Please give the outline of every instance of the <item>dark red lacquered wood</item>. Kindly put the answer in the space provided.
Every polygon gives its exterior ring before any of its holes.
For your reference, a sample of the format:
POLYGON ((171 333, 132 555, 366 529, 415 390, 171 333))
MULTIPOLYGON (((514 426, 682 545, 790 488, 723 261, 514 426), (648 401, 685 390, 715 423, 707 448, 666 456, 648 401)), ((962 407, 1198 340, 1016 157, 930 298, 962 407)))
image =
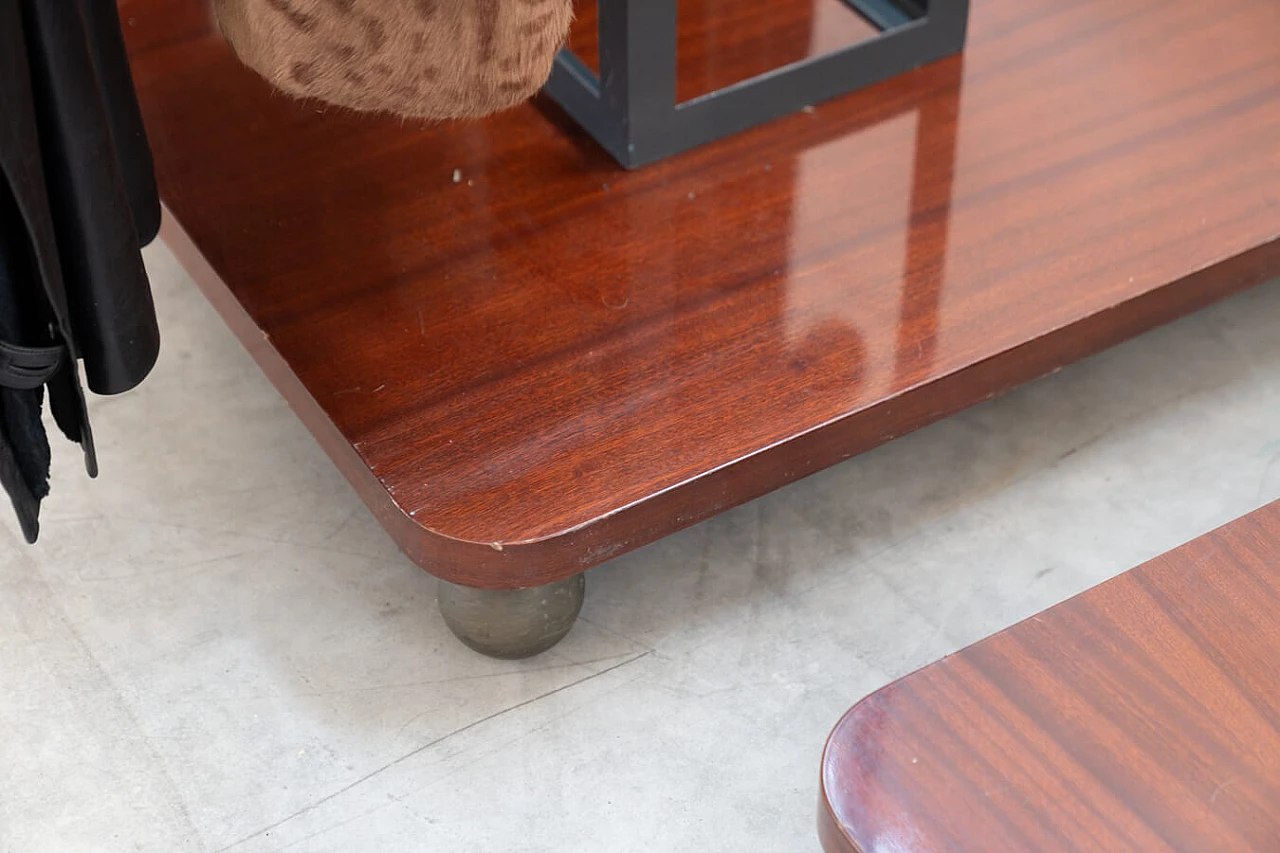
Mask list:
POLYGON ((625 174, 549 107, 529 106, 483 122, 427 127, 288 101, 238 66, 199 3, 120 1, 169 219, 166 235, 232 326, 410 557, 448 580, 490 587, 532 586, 578 572, 1280 272, 1280 9, 1270 0, 1239 0, 1220 8, 1189 0, 978 0, 968 53, 653 167, 625 174))
POLYGON ((1280 850, 1280 538, 1280 503, 1273 504, 884 688, 856 705, 833 730, 823 760, 819 831, 826 851, 1024 853, 1262 851, 1280 850))

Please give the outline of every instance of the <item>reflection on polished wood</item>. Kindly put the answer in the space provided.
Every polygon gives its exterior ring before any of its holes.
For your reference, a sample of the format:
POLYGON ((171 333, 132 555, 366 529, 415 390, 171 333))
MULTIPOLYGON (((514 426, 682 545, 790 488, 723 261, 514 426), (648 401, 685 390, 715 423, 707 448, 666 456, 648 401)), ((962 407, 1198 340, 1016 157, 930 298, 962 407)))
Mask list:
POLYGON ((856 705, 835 727, 824 753, 819 828, 826 851, 958 853, 1230 851, 1244 853, 1280 850, 1280 578, 1280 503, 1275 503, 884 688, 856 705))
MULTIPOLYGON (((804 59, 826 54, 875 36, 879 31, 841 0, 681 0, 678 7, 677 100, 683 102, 804 59)), ((588 66, 598 73, 597 0, 575 0, 575 15, 569 45, 588 66)))
POLYGON ((975 3, 966 57, 948 60, 652 167, 626 174, 550 107, 526 107, 484 122, 426 127, 295 103, 274 94, 235 62, 199 3, 121 0, 134 68, 168 212, 165 235, 237 333, 407 554, 452 582, 494 587, 526 586, 562 578, 895 437, 1280 271, 1280 15, 1273 0, 1239 0, 1222 9, 1191 0, 991 0, 975 3))

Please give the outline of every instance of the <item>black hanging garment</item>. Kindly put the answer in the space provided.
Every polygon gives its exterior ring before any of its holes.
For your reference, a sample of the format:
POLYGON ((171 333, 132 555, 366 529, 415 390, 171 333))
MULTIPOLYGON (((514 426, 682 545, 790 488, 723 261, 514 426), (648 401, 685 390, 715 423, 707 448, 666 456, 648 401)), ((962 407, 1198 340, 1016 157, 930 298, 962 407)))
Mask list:
POLYGON ((159 332, 139 249, 155 237, 160 217, 153 168, 129 69, 115 0, 0 0, 0 484, 11 497, 26 539, 36 541, 40 501, 48 492, 50 449, 40 417, 46 385, 53 418, 66 437, 82 445, 89 474, 95 476, 97 467, 79 373, 81 359, 91 391, 114 395, 136 386, 149 372, 158 356, 159 332))

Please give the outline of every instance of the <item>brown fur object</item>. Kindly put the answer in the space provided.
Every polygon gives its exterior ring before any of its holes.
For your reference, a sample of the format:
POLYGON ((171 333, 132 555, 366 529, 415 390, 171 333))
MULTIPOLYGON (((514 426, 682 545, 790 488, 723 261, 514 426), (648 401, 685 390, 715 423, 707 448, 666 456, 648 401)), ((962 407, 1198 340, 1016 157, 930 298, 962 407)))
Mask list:
POLYGON ((362 111, 386 112, 409 117, 440 119, 483 116, 515 105, 531 97, 548 79, 556 53, 566 39, 572 15, 572 0, 213 0, 219 26, 238 57, 276 87, 288 93, 362 111))

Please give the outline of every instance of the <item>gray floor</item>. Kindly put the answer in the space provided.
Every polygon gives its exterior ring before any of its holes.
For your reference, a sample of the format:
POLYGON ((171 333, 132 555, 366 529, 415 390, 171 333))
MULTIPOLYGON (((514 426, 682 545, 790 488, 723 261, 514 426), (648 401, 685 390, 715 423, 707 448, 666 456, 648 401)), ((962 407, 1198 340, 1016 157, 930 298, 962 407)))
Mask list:
POLYGON ((162 246, 149 251, 168 346, 156 374, 136 392, 94 404, 105 476, 88 483, 63 445, 40 546, 26 548, 5 513, 0 538, 0 849, 7 851, 812 851, 818 758, 826 733, 849 704, 885 683, 1280 495, 1280 285, 1261 288, 592 571, 582 621, 561 647, 528 663, 501 663, 477 657, 452 640, 433 610, 434 582, 402 558, 162 246))

